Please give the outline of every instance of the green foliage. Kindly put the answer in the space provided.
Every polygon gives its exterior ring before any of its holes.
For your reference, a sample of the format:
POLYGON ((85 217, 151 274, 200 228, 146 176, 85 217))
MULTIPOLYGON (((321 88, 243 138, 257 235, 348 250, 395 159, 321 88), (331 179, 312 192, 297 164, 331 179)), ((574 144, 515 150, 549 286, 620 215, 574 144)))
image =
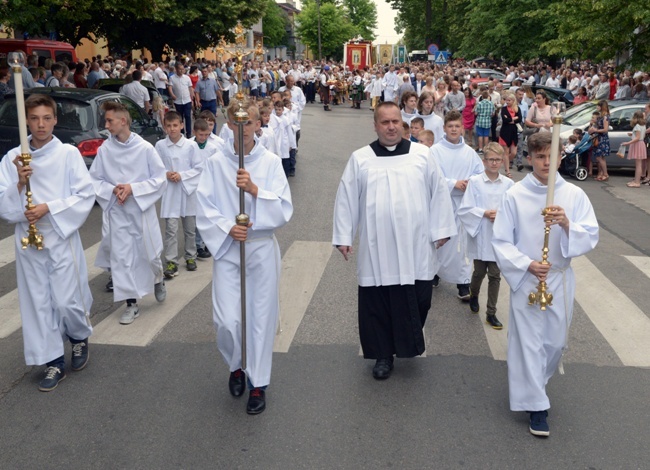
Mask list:
POLYGON ((342 0, 342 5, 346 8, 350 22, 354 25, 357 31, 357 35, 366 40, 373 41, 376 37, 374 30, 377 25, 377 9, 375 3, 370 0, 342 0))
MULTIPOLYGON (((321 44, 323 57, 342 58, 344 43, 356 36, 357 31, 346 15, 346 11, 333 2, 327 2, 323 1, 320 7, 321 31, 321 44)), ((302 5, 302 12, 296 17, 297 33, 303 42, 318 56, 318 3, 313 0, 305 0, 302 5)))
POLYGON ((6 0, 0 3, 0 22, 17 30, 29 32, 33 36, 46 36, 52 31, 58 32, 59 38, 75 45, 92 34, 107 39, 110 47, 127 50, 145 47, 151 50, 156 60, 167 47, 182 51, 194 51, 215 45, 221 34, 232 39, 231 30, 240 19, 245 28, 255 24, 264 11, 267 0, 124 0, 117 2, 109 0, 6 0))
POLYGON ((404 34, 404 40, 409 50, 426 48, 428 40, 436 41, 440 47, 451 49, 456 57, 462 56, 469 59, 479 56, 490 55, 513 62, 520 60, 566 58, 609 60, 617 57, 633 66, 641 66, 650 63, 650 8, 646 0, 642 2, 622 2, 618 0, 386 0, 398 11, 395 30, 404 34), (431 3, 432 21, 427 25, 425 12, 427 3, 431 3))
POLYGON ((263 26, 264 44, 269 47, 274 47, 288 44, 288 39, 287 30, 290 26, 290 21, 286 12, 273 0, 267 0, 264 14, 262 18, 263 22, 263 26))

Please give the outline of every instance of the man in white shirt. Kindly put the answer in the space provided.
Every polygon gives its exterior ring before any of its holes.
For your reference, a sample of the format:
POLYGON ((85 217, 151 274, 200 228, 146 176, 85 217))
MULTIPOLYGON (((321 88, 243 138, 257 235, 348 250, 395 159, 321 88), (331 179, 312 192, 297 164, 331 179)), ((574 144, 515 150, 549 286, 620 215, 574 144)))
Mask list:
POLYGON ((157 68, 153 71, 154 84, 157 89, 161 95, 167 90, 168 84, 168 76, 165 68, 166 68, 164 63, 160 62, 157 68))
POLYGON ((175 67, 175 74, 170 77, 168 88, 171 98, 173 99, 176 110, 183 118, 185 126, 185 136, 189 138, 192 133, 192 123, 191 118, 192 108, 192 104, 194 100, 194 92, 190 78, 184 73, 185 69, 182 63, 178 62, 175 67))
POLYGON ((126 84, 120 89, 120 93, 124 94, 130 98, 148 114, 151 106, 149 101, 150 99, 148 90, 141 84, 142 74, 138 69, 132 73, 133 81, 130 83, 126 84))
POLYGON ((572 72, 571 76, 571 80, 569 84, 569 89, 574 96, 577 96, 581 80, 578 76, 577 72, 572 72))

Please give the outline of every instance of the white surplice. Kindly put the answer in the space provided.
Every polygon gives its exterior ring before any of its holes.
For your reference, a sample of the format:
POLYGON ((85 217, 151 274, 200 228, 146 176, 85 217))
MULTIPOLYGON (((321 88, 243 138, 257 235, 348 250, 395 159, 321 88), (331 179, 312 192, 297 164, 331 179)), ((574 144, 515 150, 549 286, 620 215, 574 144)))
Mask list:
MULTIPOLYGON (((268 385, 270 381, 273 345, 279 313, 279 285, 281 258, 274 231, 290 221, 293 211, 289 186, 283 170, 281 160, 256 142, 255 148, 245 158, 245 168, 250 173, 252 182, 258 186, 257 198, 245 193, 245 208, 252 224, 245 243, 246 253, 247 367, 245 371, 253 386, 260 387, 268 385)), ((232 145, 228 145, 223 152, 216 154, 206 162, 197 191, 198 203, 197 226, 206 245, 214 258, 212 293, 214 322, 217 332, 217 344, 231 372, 241 368, 241 336, 240 243, 235 241, 229 234, 239 210, 239 189, 235 186, 239 159, 232 145)))
POLYGON ((469 180, 467 188, 458 211, 458 215, 468 235, 468 255, 471 260, 496 261, 492 244, 493 222, 484 216, 486 210, 498 210, 505 192, 515 184, 512 180, 501 174, 493 181, 484 173, 472 176, 469 180))
POLYGON ((360 286, 413 285, 416 280, 432 280, 438 269, 438 255, 433 242, 456 234, 452 205, 444 178, 438 164, 430 155, 427 146, 412 142, 408 153, 396 156, 378 156, 370 146, 363 147, 352 154, 345 169, 338 189, 335 206, 332 244, 337 245, 352 246, 355 235, 359 233, 359 246, 357 256, 358 281, 360 286))
POLYGON ((43 249, 39 251, 32 247, 22 250, 21 238, 26 236, 29 224, 24 214, 26 201, 24 189, 18 194, 18 173, 13 161, 20 152, 20 148, 11 149, 0 163, 0 218, 15 225, 15 244, 17 283, 24 342, 24 352, 27 365, 42 365, 64 355, 64 335, 77 340, 86 339, 93 332, 88 318, 93 300, 88 284, 88 276, 83 248, 78 231, 85 221, 94 204, 94 193, 89 175, 78 149, 54 138, 42 148, 31 151, 33 172, 30 181, 33 204, 47 203, 49 209, 48 213, 36 223, 37 230, 44 236, 43 249))
POLYGON ((472 261, 469 257, 467 250, 467 234, 460 219, 457 215, 457 211, 460 206, 464 192, 454 187, 458 180, 467 180, 472 176, 484 172, 484 166, 481 160, 474 150, 466 144, 461 137, 459 144, 452 144, 445 137, 441 142, 432 146, 430 151, 432 156, 439 165, 445 177, 452 200, 458 235, 454 237, 439 250, 439 256, 441 264, 438 276, 445 281, 456 284, 469 284, 472 270, 472 261))
POLYGON ((160 257, 163 248, 162 239, 155 203, 160 199, 167 185, 165 166, 153 146, 132 132, 126 142, 122 143, 112 136, 101 145, 90 171, 97 200, 104 212, 103 220, 106 225, 95 263, 95 266, 111 270, 113 281, 115 302, 128 299, 138 299, 153 292, 155 283, 162 281, 162 264, 160 257), (123 205, 119 205, 113 191, 117 184, 131 184, 132 194, 123 205))
POLYGON ((165 166, 166 170, 179 173, 181 178, 180 182, 167 181, 167 187, 163 194, 161 204, 161 218, 169 218, 190 217, 196 215, 196 191, 205 159, 196 142, 182 137, 174 144, 168 137, 156 143, 155 149, 165 166))
POLYGON ((418 117, 421 117, 424 121, 424 128, 433 132, 434 136, 434 144, 438 144, 443 139, 444 135, 444 122, 442 118, 436 114, 432 112, 431 114, 427 115, 418 114, 418 117))
POLYGON ((557 368, 567 341, 575 294, 575 277, 570 265, 571 258, 586 254, 596 246, 599 236, 599 228, 591 203, 582 189, 567 182, 558 173, 556 182, 554 204, 563 208, 570 223, 569 233, 557 225, 551 227, 549 243, 549 261, 552 266, 547 278, 548 289, 553 295, 553 305, 542 312, 538 304, 528 306, 528 294, 537 291, 538 279, 527 270, 533 260, 541 261, 544 235, 544 224, 541 212, 545 206, 547 188, 531 173, 509 190, 504 197, 493 226, 493 244, 497 262, 503 275, 511 288, 507 357, 510 400, 510 408, 514 411, 539 411, 548 409, 550 404, 545 387, 557 368))

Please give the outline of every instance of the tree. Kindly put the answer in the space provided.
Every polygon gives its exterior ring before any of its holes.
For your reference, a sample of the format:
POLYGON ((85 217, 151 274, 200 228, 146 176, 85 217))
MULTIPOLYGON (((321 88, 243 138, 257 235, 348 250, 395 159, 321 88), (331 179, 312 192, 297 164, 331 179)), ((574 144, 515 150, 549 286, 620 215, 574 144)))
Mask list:
MULTIPOLYGON (((327 2, 323 1, 320 7, 321 39, 322 52, 325 57, 331 57, 338 60, 342 59, 344 43, 355 37, 357 32, 355 28, 346 16, 346 11, 333 2, 327 2)), ((301 13, 296 17, 297 32, 302 41, 313 51, 318 51, 318 28, 319 6, 315 0, 304 0, 301 13)))
POLYGON ((110 0, 5 0, 0 3, 0 22, 17 30, 29 32, 33 36, 47 36, 54 31, 61 40, 65 40, 76 46, 83 39, 95 37, 106 37, 111 48, 120 48, 126 50, 148 48, 156 59, 168 48, 187 51, 194 51, 214 46, 222 34, 233 40, 232 29, 240 19, 244 27, 251 27, 263 14, 267 0, 125 0, 118 2, 110 0))
POLYGON ((553 0, 530 0, 526 2, 519 0, 470 0, 466 10, 463 31, 457 31, 456 34, 462 34, 458 49, 459 54, 470 59, 477 56, 490 55, 511 62, 515 62, 521 59, 528 60, 541 57, 540 44, 554 37, 555 33, 555 23, 549 19, 547 14, 544 18, 536 18, 528 15, 529 11, 546 11, 553 0))
POLYGON ((342 5, 347 9, 348 15, 350 21, 357 31, 357 35, 368 41, 373 41, 376 37, 374 30, 377 26, 377 9, 375 3, 370 0, 342 0, 342 5))
POLYGON ((290 26, 290 21, 286 12, 281 8, 277 4, 274 0, 267 0, 264 14, 262 18, 263 24, 263 33, 265 40, 265 46, 274 47, 288 44, 288 37, 287 30, 290 26))
POLYGON ((578 0, 554 0, 547 9, 539 9, 528 14, 530 18, 540 21, 548 20, 554 29, 554 34, 541 43, 541 49, 548 54, 581 59, 609 60, 621 55, 622 61, 637 67, 650 65, 650 9, 633 2, 620 2, 616 0, 591 0, 587 2, 578 0))

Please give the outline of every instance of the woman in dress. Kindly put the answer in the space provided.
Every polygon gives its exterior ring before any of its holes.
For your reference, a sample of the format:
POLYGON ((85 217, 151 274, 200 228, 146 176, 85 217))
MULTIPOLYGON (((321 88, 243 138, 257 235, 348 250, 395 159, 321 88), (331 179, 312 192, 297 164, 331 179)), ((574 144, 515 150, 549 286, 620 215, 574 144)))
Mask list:
POLYGON ((635 112, 631 121, 633 127, 631 140, 620 145, 624 146, 628 146, 628 159, 635 160, 635 176, 633 181, 627 183, 627 186, 631 188, 639 188, 641 185, 641 181, 644 162, 647 158, 645 140, 644 142, 646 131, 646 122, 644 114, 642 111, 635 112))
POLYGON ((529 109, 525 123, 529 127, 540 129, 536 132, 549 132, 552 126, 550 100, 544 91, 538 90, 535 96, 535 101, 529 109))
POLYGON ((512 178, 510 171, 510 162, 514 161, 517 153, 518 137, 517 123, 521 125, 522 117, 520 109, 518 107, 516 97, 510 92, 505 95, 505 102, 506 106, 503 106, 500 111, 502 121, 502 125, 499 137, 499 144, 504 148, 504 157, 505 173, 508 178, 512 178))
POLYGON ((448 92, 448 85, 442 80, 437 83, 436 90, 434 94, 434 113, 438 115, 439 117, 444 118, 444 99, 448 92))
POLYGON ((606 100, 601 100, 597 105, 597 111, 601 114, 596 120, 595 124, 588 129, 589 134, 597 137, 598 143, 593 150, 592 156, 596 158, 598 169, 597 181, 607 181, 609 178, 607 167, 606 160, 610 153, 610 143, 608 133, 610 122, 610 111, 606 100))
POLYGON ((608 99, 613 100, 616 95, 617 90, 618 86, 618 81, 614 72, 610 72, 608 76, 609 86, 609 95, 608 99))
POLYGON ((73 78, 74 83, 77 88, 88 88, 87 84, 86 73, 86 65, 83 61, 76 64, 75 72, 73 78))
POLYGON ((474 108, 476 103, 476 99, 471 92, 470 88, 466 88, 463 92, 465 96, 465 107, 462 112, 463 123, 463 127, 465 132, 465 143, 466 143, 474 148, 474 135, 473 131, 476 117, 474 113, 474 108))

